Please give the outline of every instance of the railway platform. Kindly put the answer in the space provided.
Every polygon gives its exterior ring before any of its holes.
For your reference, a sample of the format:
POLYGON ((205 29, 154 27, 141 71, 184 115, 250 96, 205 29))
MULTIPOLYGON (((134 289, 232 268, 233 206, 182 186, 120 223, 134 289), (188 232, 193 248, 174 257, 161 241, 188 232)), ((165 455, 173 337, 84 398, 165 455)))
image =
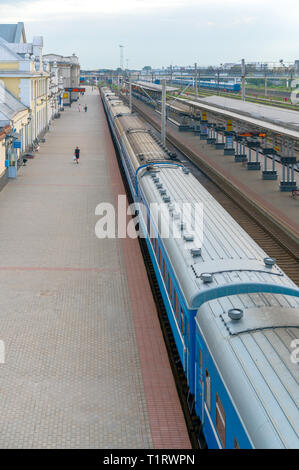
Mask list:
MULTIPOLYGON (((287 233, 291 235, 295 242, 299 240, 299 202, 298 198, 294 198, 291 193, 279 191, 279 182, 282 176, 282 165, 276 161, 276 168, 278 176, 278 181, 267 181, 263 180, 261 174, 264 168, 264 161, 260 156, 261 171, 257 172, 247 170, 246 164, 239 163, 235 162, 234 156, 224 155, 222 150, 216 150, 211 146, 197 136, 190 132, 179 132, 178 127, 173 123, 167 120, 167 135, 181 142, 186 150, 196 155, 196 158, 209 165, 216 173, 220 175, 243 195, 272 219, 279 226, 284 228, 287 233)), ((151 108, 138 100, 134 99, 134 104, 149 115, 160 126, 160 115, 151 108)))
POLYGON ((79 101, 89 107, 87 113, 78 111, 76 102, 57 119, 35 158, 19 171, 17 180, 10 181, 0 193, 0 283, 0 338, 5 346, 5 360, 0 365, 0 448, 93 448, 97 449, 160 448, 190 448, 190 443, 168 358, 138 241, 133 239, 98 239, 95 234, 96 206, 103 201, 115 204, 118 194, 125 194, 117 164, 115 152, 98 92, 87 88, 87 93, 79 101), (76 145, 81 148, 80 164, 76 165, 71 158, 76 145))

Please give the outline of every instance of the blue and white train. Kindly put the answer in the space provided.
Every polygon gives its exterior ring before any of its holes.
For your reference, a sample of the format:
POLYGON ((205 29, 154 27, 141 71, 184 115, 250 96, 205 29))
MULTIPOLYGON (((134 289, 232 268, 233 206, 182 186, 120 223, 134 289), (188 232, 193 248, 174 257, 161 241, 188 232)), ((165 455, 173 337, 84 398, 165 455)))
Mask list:
MULTIPOLYGON (((205 89, 219 90, 231 92, 238 93, 241 91, 241 87, 240 83, 223 82, 219 82, 211 80, 212 81, 206 80, 198 80, 198 86, 205 89)), ((194 81, 193 79, 183 78, 182 78, 177 77, 173 79, 173 84, 176 85, 181 85, 185 86, 189 85, 193 85, 194 81)))
POLYGON ((134 201, 145 204, 147 217, 140 212, 140 221, 155 270, 179 354, 187 379, 196 412, 201 421, 208 448, 299 448, 299 410, 298 366, 299 310, 299 289, 219 204, 185 167, 169 159, 169 153, 145 127, 141 120, 108 88, 102 88, 100 93, 134 201), (162 236, 168 218, 183 236, 177 238, 162 236), (194 214, 203 219, 203 235, 191 230, 194 214), (192 216, 181 211, 182 203, 190 203, 195 210, 192 216), (149 208, 158 203, 163 209, 163 217, 149 208))

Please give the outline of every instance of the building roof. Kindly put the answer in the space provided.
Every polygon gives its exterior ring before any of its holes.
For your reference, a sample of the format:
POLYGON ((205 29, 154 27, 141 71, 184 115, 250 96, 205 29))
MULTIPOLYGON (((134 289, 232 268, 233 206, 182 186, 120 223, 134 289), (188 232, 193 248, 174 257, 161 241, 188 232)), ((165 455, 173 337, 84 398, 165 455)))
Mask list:
POLYGON ((11 43, 15 43, 26 42, 26 37, 24 28, 24 24, 23 22, 19 22, 16 24, 0 24, 0 36, 8 42, 11 43))
POLYGON ((16 61, 20 60, 20 58, 14 50, 10 47, 11 45, 4 39, 0 36, 0 60, 3 61, 16 61))
POLYGON ((0 128, 9 125, 14 116, 18 113, 27 109, 25 105, 14 97, 5 87, 0 85, 0 128))
POLYGON ((20 55, 28 53, 31 54, 33 53, 33 47, 32 43, 8 43, 8 47, 15 53, 20 55))
POLYGON ((48 54, 43 55, 43 59, 45 59, 49 61, 51 63, 56 61, 57 63, 64 64, 74 64, 79 65, 79 61, 78 57, 74 54, 71 56, 64 56, 57 54, 50 53, 48 54))

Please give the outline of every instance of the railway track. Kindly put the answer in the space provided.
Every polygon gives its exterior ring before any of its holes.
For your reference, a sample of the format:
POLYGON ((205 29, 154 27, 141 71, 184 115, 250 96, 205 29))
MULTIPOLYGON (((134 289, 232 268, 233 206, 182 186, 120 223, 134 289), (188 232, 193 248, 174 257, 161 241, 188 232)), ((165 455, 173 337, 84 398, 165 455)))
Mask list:
MULTIPOLYGON (((291 93, 288 91, 279 90, 271 88, 268 88, 268 95, 272 96, 276 96, 274 95, 284 98, 290 98, 291 93)), ((250 88, 250 85, 246 87, 246 91, 260 95, 265 96, 265 91, 264 89, 254 88, 250 88)))
MULTIPOLYGON (((278 264, 295 283, 299 285, 299 244, 267 216, 238 192, 235 188, 224 181, 206 162, 202 163, 195 154, 185 147, 178 139, 168 136, 167 139, 168 144, 178 151, 185 160, 193 173, 200 182, 231 215, 258 244, 266 251, 268 255, 275 258, 278 264)), ((156 131, 160 132, 160 128, 157 122, 134 102, 133 106, 140 116, 153 127, 156 131)))

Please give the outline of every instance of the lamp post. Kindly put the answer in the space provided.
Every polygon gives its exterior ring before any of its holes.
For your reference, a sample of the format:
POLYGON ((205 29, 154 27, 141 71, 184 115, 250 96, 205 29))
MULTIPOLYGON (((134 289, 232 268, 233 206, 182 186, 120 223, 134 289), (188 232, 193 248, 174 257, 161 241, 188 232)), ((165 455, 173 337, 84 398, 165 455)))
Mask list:
POLYGON ((198 95, 198 89, 197 74, 197 63, 194 64, 195 70, 195 96, 197 99, 198 95))
POLYGON ((222 71, 223 65, 224 64, 220 63, 220 66, 217 71, 217 93, 219 96, 220 92, 220 71, 222 71))
POLYGON ((245 76, 246 72, 245 67, 245 59, 242 59, 241 72, 242 88, 242 101, 245 101, 245 95, 246 97, 245 88, 245 76))
POLYGON ((132 114, 132 79, 130 75, 129 76, 129 105, 130 111, 132 114))
POLYGON ((161 118, 161 139, 162 145, 166 146, 165 145, 166 141, 166 81, 164 78, 162 81, 162 99, 161 118))

